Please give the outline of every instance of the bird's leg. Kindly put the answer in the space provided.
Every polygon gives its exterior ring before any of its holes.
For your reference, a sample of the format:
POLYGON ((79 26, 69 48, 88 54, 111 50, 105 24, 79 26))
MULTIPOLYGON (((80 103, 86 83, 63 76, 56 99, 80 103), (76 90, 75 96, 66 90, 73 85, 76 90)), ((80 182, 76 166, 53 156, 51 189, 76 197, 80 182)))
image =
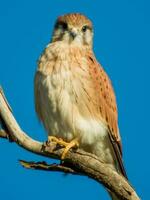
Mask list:
POLYGON ((48 136, 48 143, 52 142, 56 142, 55 143, 60 145, 62 146, 66 146, 69 144, 62 139, 63 138, 58 138, 54 136, 48 136))
POLYGON ((73 139, 71 142, 67 143, 67 145, 66 145, 61 157, 62 161, 63 160, 70 149, 74 147, 79 147, 79 145, 78 138, 73 139))
POLYGON ((65 148, 62 154, 61 159, 63 160, 65 157, 67 153, 71 148, 75 147, 79 147, 79 145, 78 138, 76 138, 69 142, 65 142, 63 139, 55 137, 56 136, 48 136, 48 142, 53 142, 51 141, 55 142, 60 145, 65 147, 65 148))

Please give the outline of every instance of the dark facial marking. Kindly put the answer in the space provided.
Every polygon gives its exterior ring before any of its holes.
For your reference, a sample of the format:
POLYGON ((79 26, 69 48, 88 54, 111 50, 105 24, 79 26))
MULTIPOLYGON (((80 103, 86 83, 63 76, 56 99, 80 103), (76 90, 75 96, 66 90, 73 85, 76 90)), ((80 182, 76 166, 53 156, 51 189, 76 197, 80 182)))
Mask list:
POLYGON ((82 32, 86 32, 88 29, 91 30, 91 27, 87 26, 89 25, 84 25, 82 28, 82 32))
POLYGON ((60 28, 64 30, 64 31, 68 29, 68 27, 67 23, 63 22, 57 22, 55 26, 56 29, 59 29, 60 28))

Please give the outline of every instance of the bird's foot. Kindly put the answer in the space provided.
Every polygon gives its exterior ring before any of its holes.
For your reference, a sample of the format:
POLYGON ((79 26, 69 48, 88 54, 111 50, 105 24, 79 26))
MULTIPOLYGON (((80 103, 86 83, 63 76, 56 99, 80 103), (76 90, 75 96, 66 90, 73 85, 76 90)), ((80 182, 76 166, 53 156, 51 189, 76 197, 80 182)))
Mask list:
POLYGON ((63 146, 67 146, 68 143, 63 140, 62 138, 58 138, 54 136, 48 136, 48 139, 47 144, 52 143, 50 142, 55 142, 55 143, 60 145, 63 146))
POLYGON ((68 144, 66 145, 61 157, 62 160, 65 160, 63 159, 67 156, 66 155, 70 149, 74 147, 77 148, 79 147, 79 143, 77 138, 74 139, 70 142, 66 143, 68 144))
POLYGON ((70 142, 65 142, 63 139, 55 137, 56 136, 48 136, 48 144, 50 142, 54 142, 60 145, 65 147, 65 148, 61 156, 61 160, 65 160, 63 159, 67 156, 66 155, 71 148, 76 147, 76 148, 79 147, 79 143, 77 138, 74 139, 70 142))

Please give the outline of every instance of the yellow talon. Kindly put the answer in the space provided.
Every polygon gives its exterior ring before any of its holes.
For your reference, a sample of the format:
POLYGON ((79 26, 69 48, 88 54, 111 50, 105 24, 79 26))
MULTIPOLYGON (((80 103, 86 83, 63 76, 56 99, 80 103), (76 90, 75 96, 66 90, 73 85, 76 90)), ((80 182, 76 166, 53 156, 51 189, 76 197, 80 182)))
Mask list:
POLYGON ((78 139, 76 138, 69 142, 62 141, 64 140, 63 139, 55 137, 56 136, 48 136, 48 142, 55 142, 60 145, 65 147, 65 148, 62 154, 61 159, 63 160, 66 156, 66 155, 71 148, 75 147, 79 147, 78 139))
POLYGON ((67 143, 67 145, 64 150, 62 154, 61 159, 63 160, 70 149, 74 147, 79 147, 78 139, 73 139, 71 142, 67 143))
POLYGON ((55 137, 56 136, 48 136, 48 142, 54 142, 62 146, 66 146, 69 144, 63 140, 63 139, 55 137))

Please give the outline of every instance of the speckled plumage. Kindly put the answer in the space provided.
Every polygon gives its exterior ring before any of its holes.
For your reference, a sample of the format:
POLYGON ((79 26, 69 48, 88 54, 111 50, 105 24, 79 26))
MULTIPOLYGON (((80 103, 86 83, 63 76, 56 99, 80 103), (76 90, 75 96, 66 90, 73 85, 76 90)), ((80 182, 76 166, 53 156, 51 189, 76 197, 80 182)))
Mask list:
POLYGON ((35 104, 37 113, 40 119, 43 123, 49 135, 60 137, 66 141, 70 141, 75 138, 78 138, 80 147, 87 151, 95 154, 101 158, 104 162, 109 164, 113 169, 125 175, 123 167, 122 160, 120 136, 118 126, 118 118, 116 100, 114 92, 110 81, 105 71, 97 61, 92 50, 92 33, 90 29, 86 36, 83 32, 80 31, 83 25, 92 28, 92 23, 85 16, 78 14, 70 14, 58 18, 56 23, 67 23, 67 30, 54 30, 53 41, 47 46, 39 60, 38 68, 35 77, 35 104), (77 30, 77 38, 70 39, 70 29, 77 30))

